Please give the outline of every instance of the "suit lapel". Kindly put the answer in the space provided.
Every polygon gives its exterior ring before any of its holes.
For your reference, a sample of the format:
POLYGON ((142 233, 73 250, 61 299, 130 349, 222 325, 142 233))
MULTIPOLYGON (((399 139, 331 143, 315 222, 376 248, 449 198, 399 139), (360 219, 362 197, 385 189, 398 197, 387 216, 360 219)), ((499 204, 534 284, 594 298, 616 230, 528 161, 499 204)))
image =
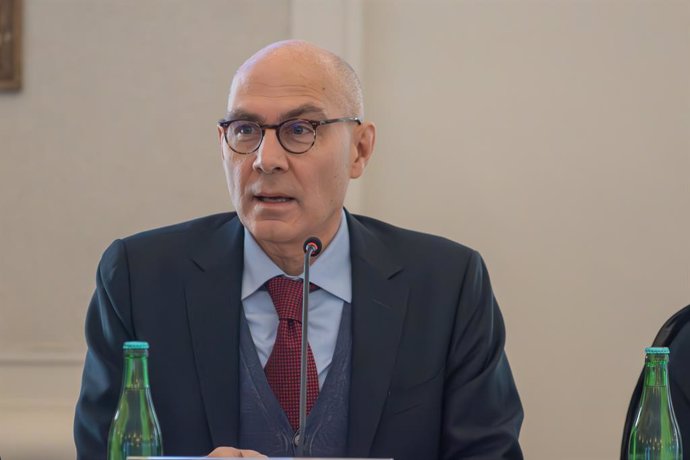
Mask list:
POLYGON ((402 269, 394 260, 380 239, 348 213, 348 219, 351 247, 353 294, 352 300, 353 340, 351 385, 349 402, 348 441, 348 456, 368 457, 387 396, 403 326, 407 305, 408 287, 400 277, 394 277, 402 269))
POLYGON ((226 445, 237 445, 239 421, 239 316, 241 309, 241 293, 243 258, 243 228, 238 219, 234 217, 210 234, 209 239, 200 242, 198 251, 191 256, 194 267, 185 287, 188 320, 200 386, 213 446, 226 445))

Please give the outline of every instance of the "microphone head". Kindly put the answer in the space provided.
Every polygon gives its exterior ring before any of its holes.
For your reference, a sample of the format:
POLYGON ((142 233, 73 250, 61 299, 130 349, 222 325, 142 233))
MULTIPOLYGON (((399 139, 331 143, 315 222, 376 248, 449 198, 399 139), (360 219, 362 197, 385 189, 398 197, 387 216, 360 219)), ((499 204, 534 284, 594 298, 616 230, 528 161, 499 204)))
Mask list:
POLYGON ((318 255, 321 251, 323 247, 322 243, 320 239, 312 236, 306 239, 303 245, 303 249, 305 253, 311 250, 311 257, 318 255))

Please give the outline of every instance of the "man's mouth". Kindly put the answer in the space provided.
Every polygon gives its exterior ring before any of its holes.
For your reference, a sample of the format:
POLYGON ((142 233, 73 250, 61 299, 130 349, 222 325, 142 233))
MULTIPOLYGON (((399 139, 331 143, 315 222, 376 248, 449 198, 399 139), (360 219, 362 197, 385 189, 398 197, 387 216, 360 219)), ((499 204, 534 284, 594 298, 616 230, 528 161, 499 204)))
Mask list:
POLYGON ((289 202, 294 200, 295 199, 290 197, 284 196, 273 196, 261 195, 257 195, 256 198, 257 199, 262 202, 267 203, 282 203, 289 202))

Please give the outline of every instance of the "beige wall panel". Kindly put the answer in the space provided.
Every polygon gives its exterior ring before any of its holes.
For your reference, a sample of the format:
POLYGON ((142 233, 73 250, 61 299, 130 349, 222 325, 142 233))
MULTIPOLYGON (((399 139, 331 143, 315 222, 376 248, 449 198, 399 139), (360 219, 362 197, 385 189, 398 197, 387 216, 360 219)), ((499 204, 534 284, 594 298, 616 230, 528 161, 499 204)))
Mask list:
POLYGON ((368 116, 378 124, 378 146, 363 185, 363 206, 366 213, 403 225, 443 235, 477 248, 485 256, 508 327, 507 348, 526 411, 522 440, 527 458, 535 460, 611 459, 617 456, 625 410, 643 360, 643 350, 666 318, 690 301, 690 13, 687 2, 609 1, 505 1, 377 1, 364 3, 363 67, 368 116))

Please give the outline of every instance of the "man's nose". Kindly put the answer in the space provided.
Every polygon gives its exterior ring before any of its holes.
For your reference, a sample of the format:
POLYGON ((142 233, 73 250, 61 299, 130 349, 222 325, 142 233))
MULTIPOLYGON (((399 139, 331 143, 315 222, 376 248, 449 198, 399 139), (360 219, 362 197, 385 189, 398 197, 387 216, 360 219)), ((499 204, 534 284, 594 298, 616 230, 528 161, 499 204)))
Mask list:
POLYGON ((269 174, 288 170, 288 153, 283 147, 278 140, 276 130, 272 129, 266 129, 262 142, 256 152, 256 156, 253 165, 254 169, 269 174))

